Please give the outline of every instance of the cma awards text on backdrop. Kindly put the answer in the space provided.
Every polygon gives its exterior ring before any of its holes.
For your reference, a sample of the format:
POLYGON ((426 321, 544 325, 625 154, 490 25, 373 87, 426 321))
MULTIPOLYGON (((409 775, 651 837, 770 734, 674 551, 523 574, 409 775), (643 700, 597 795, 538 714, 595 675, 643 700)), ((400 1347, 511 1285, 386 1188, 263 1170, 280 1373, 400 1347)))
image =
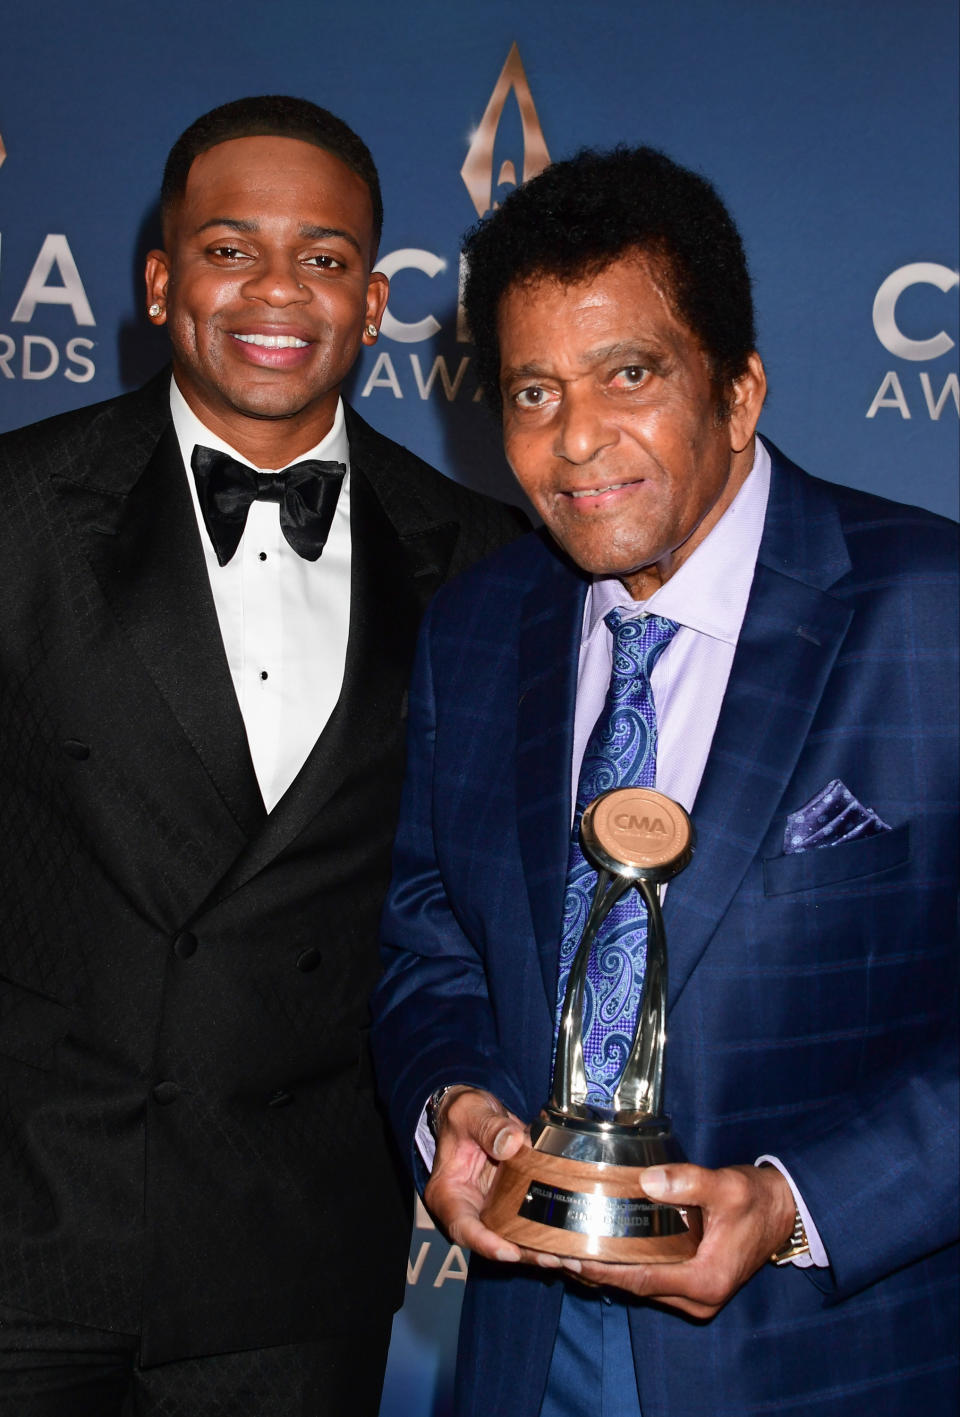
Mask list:
MULTIPOLYGON (((383 319, 382 335, 401 349, 381 348, 365 372, 359 391, 360 398, 409 398, 478 401, 481 393, 471 371, 470 340, 458 299, 464 276, 462 258, 418 247, 403 247, 383 254, 377 265, 391 280, 395 291, 383 319), (425 355, 402 346, 430 344, 445 330, 429 300, 413 319, 395 314, 396 301, 415 273, 431 281, 454 266, 458 269, 457 302, 452 319, 458 351, 425 355)), ((46 233, 27 272, 5 271, 0 231, 0 271, 4 289, 17 289, 6 330, 0 329, 0 375, 5 380, 44 381, 58 376, 74 384, 88 384, 96 377, 95 339, 83 334, 64 335, 62 319, 54 329, 50 317, 53 307, 63 307, 78 331, 95 328, 97 322, 67 233, 46 233)), ((873 303, 872 320, 877 342, 906 367, 886 369, 863 413, 869 419, 892 413, 902 419, 959 417, 960 401, 957 372, 943 369, 942 358, 955 348, 955 341, 932 317, 933 333, 917 336, 905 333, 898 323, 898 302, 908 304, 911 288, 925 284, 948 296, 960 282, 959 273, 937 262, 918 260, 896 268, 881 281, 873 303)), ((484 215, 504 192, 542 170, 550 158, 531 89, 516 42, 511 46, 459 173, 478 217, 484 215), (521 123, 522 159, 502 158, 494 175, 494 156, 498 131, 508 100, 514 99, 521 123)), ((0 167, 7 153, 0 136, 0 167)))
MULTIPOLYGON (((10 316, 10 323, 29 325, 33 320, 38 306, 68 305, 78 327, 93 327, 96 323, 75 259, 66 236, 58 233, 50 233, 45 236, 10 316), (59 280, 49 280, 55 268, 59 280)), ((43 380, 51 377, 62 367, 64 377, 75 383, 88 383, 95 375, 95 365, 89 354, 95 346, 94 340, 78 336, 68 339, 63 349, 47 335, 32 333, 19 336, 0 332, 0 372, 7 379, 43 380)), ((6 149, 0 133, 0 168, 6 159, 6 149)), ((2 235, 0 231, 0 277, 2 277, 2 235)))
MULTIPOLYGON (((947 355, 955 346, 955 342, 943 328, 925 338, 913 338, 904 333, 896 321, 899 298, 918 285, 932 286, 944 294, 951 292, 960 284, 960 274, 943 265, 931 262, 915 262, 899 268, 884 280, 877 293, 873 307, 873 323, 877 338, 886 350, 901 360, 929 365, 947 355)), ((960 395, 957 371, 947 371, 937 392, 930 368, 921 368, 918 375, 919 388, 927 415, 936 422, 951 404, 955 416, 960 414, 960 395)), ((867 418, 874 418, 882 409, 894 409, 906 420, 913 416, 901 375, 894 369, 887 372, 867 411, 867 418)), ((915 396, 913 408, 919 407, 915 396)))
MULTIPOLYGON (((29 326, 34 320, 39 306, 69 306, 77 327, 94 327, 96 322, 66 235, 51 232, 45 237, 10 317, 11 324, 29 326), (50 279, 55 272, 58 280, 50 279)), ((0 332, 0 372, 7 379, 46 380, 61 370, 64 378, 78 384, 89 383, 97 372, 90 354, 96 346, 94 340, 76 335, 61 345, 47 334, 0 332)), ((0 264, 2 260, 2 236, 0 232, 0 264)))

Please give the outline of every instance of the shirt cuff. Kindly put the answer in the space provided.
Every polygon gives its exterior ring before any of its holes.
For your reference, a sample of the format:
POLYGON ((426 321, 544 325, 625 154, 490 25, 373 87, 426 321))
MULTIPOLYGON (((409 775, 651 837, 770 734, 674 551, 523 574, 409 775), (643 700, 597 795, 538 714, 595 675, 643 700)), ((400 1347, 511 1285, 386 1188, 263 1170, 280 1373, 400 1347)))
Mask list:
POLYGON ((425 1103, 420 1115, 415 1132, 415 1142, 428 1173, 432 1171, 436 1148, 436 1141, 429 1127, 427 1120, 427 1103, 425 1103))
POLYGON ((782 1163, 773 1155, 763 1155, 754 1162, 756 1166, 767 1164, 772 1166, 782 1174, 790 1187, 798 1211, 804 1226, 809 1246, 809 1253, 795 1257, 789 1262, 798 1267, 803 1268, 811 1267, 828 1268, 830 1261, 818 1231, 791 1176, 782 1163))

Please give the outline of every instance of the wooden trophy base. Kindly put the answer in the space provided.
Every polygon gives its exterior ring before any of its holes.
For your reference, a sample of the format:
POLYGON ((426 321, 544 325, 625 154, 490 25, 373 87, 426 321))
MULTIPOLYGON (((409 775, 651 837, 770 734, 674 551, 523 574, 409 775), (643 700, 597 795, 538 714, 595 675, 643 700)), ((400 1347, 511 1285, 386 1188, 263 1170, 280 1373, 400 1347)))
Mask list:
POLYGON ((549 1154, 526 1145, 513 1159, 499 1163, 497 1176, 481 1216, 485 1225, 511 1242, 524 1247, 561 1256, 621 1263, 676 1263, 693 1257, 703 1233, 699 1208, 682 1209, 652 1201, 638 1190, 636 1166, 581 1162, 549 1154))

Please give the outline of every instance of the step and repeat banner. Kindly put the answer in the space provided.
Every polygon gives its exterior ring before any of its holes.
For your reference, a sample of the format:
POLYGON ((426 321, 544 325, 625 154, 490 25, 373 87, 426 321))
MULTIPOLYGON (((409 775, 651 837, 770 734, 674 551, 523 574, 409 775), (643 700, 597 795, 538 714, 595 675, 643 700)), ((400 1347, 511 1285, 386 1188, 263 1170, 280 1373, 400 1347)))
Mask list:
MULTIPOLYGON (((380 167, 387 213, 379 264, 392 281, 381 340, 361 355, 348 395, 367 419, 462 482, 517 500, 492 419, 478 398, 471 346, 458 307, 460 233, 518 183, 585 144, 650 143, 713 179, 741 225, 754 274, 760 342, 772 389, 760 428, 811 472, 956 516, 958 491, 957 24, 955 0, 806 0, 639 0, 631 5, 554 0, 546 9, 494 0, 472 7, 434 0, 330 6, 321 0, 120 2, 12 1, 0 21, 0 430, 133 388, 167 360, 164 335, 146 325, 141 272, 145 251, 160 243, 157 198, 164 157, 174 138, 203 110, 246 93, 285 92, 308 97, 342 115, 368 142, 380 167)), ((465 1262, 418 1206, 408 1268, 408 1299, 395 1327, 383 1412, 401 1417, 438 1417, 445 1412, 465 1262)))

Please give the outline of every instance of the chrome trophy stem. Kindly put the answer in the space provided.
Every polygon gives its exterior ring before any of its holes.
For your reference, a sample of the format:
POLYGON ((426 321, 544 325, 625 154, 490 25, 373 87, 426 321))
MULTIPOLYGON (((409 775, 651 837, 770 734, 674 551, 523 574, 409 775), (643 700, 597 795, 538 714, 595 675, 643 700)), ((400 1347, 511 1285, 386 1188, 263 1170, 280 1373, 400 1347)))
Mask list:
POLYGON ((663 1069, 666 1039, 667 962, 665 934, 658 885, 644 879, 635 882, 646 903, 648 914, 645 972, 641 1005, 636 1022, 630 1053, 611 1103, 619 1121, 626 1121, 621 1113, 632 1113, 638 1121, 646 1117, 661 1118, 663 1106, 663 1069))
POLYGON ((587 1083, 583 1053, 582 1033, 584 996, 590 953, 600 927, 612 908, 632 884, 629 879, 615 876, 608 870, 600 868, 589 915, 571 968, 559 1028, 552 1094, 547 1108, 563 1116, 586 1116, 587 1083))

